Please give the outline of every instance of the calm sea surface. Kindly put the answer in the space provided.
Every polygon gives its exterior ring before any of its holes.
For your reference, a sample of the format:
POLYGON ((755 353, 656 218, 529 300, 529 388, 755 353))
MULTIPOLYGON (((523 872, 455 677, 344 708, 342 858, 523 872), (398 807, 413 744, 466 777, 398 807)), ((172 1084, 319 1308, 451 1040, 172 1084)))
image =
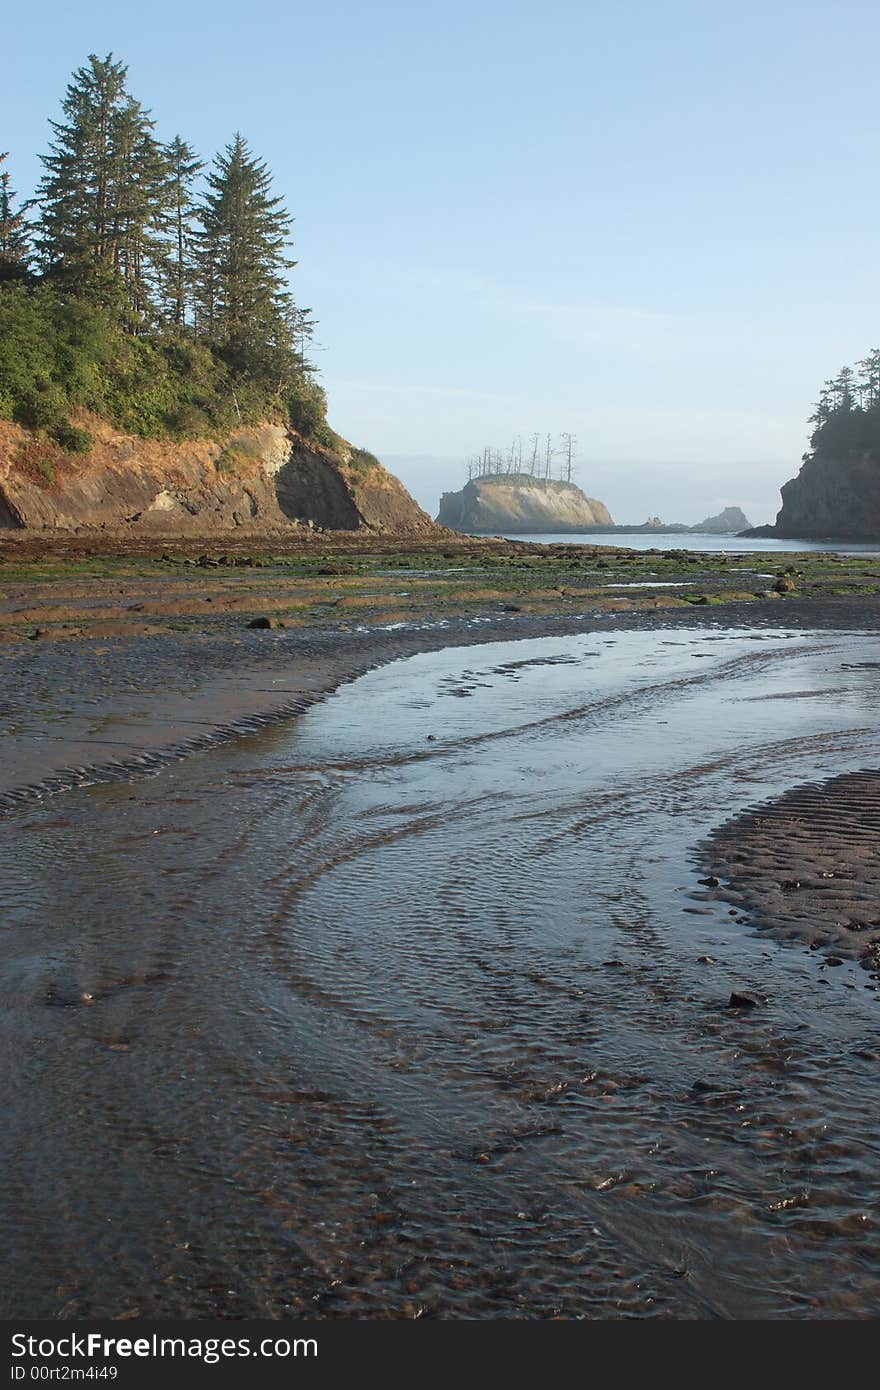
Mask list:
POLYGON ((640 550, 685 550, 732 553, 828 551, 843 554, 878 554, 880 550, 878 543, 827 540, 817 541, 768 538, 743 538, 732 535, 717 535, 693 533, 671 533, 651 534, 640 532, 589 532, 578 534, 508 534, 509 539, 545 544, 607 545, 640 550))

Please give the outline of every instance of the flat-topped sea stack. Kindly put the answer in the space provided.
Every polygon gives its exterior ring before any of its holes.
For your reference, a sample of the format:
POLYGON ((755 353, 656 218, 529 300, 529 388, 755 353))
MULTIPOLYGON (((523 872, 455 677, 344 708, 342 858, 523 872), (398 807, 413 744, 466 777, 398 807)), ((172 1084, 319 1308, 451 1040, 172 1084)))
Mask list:
POLYGON ((443 493, 437 522, 452 529, 473 533, 512 533, 516 534, 577 532, 586 529, 613 525, 611 516, 604 504, 586 495, 575 484, 561 480, 541 479, 526 473, 488 474, 471 480, 458 492, 443 493))

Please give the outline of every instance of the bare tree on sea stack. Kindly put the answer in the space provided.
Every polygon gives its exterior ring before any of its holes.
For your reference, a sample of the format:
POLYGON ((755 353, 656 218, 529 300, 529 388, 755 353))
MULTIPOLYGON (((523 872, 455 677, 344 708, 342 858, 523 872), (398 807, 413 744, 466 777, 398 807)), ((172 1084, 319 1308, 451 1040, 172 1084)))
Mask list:
POLYGON ((576 436, 571 433, 563 432, 560 436, 561 446, 561 450, 563 458, 564 480, 571 484, 574 459, 576 451, 576 436))
POLYGON ((537 432, 530 436, 530 452, 525 456, 522 436, 517 436, 505 451, 485 445, 479 453, 469 456, 465 464, 469 482, 484 477, 509 477, 528 475, 546 481, 554 480, 554 459, 559 459, 559 480, 571 483, 576 466, 577 440, 572 432, 560 432, 558 446, 554 446, 552 434, 548 433, 542 438, 537 432))
POLYGON ((550 480, 552 476, 552 462, 556 452, 552 446, 551 434, 546 434, 544 466, 543 476, 545 480, 550 480))

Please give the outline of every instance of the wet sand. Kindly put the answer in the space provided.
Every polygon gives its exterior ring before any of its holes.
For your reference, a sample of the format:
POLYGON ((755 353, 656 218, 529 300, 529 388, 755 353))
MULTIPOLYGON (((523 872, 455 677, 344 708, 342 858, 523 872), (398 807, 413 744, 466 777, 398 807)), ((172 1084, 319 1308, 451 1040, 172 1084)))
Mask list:
MULTIPOLYGON (((67 788, 149 771, 199 750, 296 716, 342 684, 379 665, 420 652, 487 641, 584 631, 611 624, 622 629, 747 622, 753 625, 798 624, 831 630, 880 625, 880 596, 870 592, 830 597, 817 596, 693 606, 670 597, 664 582, 629 592, 623 600, 603 594, 554 593, 555 601, 528 612, 522 599, 516 604, 467 598, 450 602, 447 594, 416 615, 367 604, 353 617, 329 617, 326 603, 311 611, 310 623, 253 631, 248 624, 262 606, 240 592, 241 575, 231 575, 224 599, 212 603, 211 622, 191 617, 195 604, 204 612, 205 595, 200 588, 183 606, 189 620, 178 629, 142 630, 143 583, 124 578, 21 580, 5 586, 8 609, 46 609, 44 590, 63 592, 62 611, 80 616, 70 636, 64 619, 37 639, 0 642, 0 726, 4 755, 0 769, 0 808, 14 806, 67 788), (123 592, 126 621, 108 622, 107 611, 123 592), (83 609, 96 612, 100 621, 81 626, 83 609)), ((291 582, 282 574, 267 581, 275 594, 291 582)), ((15 614, 16 631, 34 631, 15 614)), ((146 587, 157 588, 151 573, 146 587)))
POLYGON ((871 768, 796 787, 724 824, 714 833, 705 849, 705 870, 717 882, 708 884, 714 896, 737 905, 757 927, 782 939, 806 940, 812 949, 824 951, 829 963, 840 964, 847 958, 858 959, 863 968, 880 976, 880 771, 871 768))
MULTIPOLYGON (((770 879, 798 879, 810 845, 755 825, 754 805, 785 806, 793 788, 833 782, 832 815, 862 816, 874 735, 871 647, 880 628, 879 600, 866 595, 646 612, 473 613, 388 628, 186 632, 9 644, 3 648, 5 744, 0 850, 4 878, 6 1091, 4 1244, 20 1274, 4 1296, 6 1316, 734 1317, 869 1316, 877 1301, 877 995, 873 973, 756 936, 770 879), (706 831, 716 847, 764 834, 759 879, 707 885, 706 831), (552 637, 536 656, 494 644, 552 637), (807 670, 808 700, 788 672, 807 670), (728 1008, 735 989, 756 1007, 728 1008)), ((842 902, 815 894, 801 916, 812 916, 842 902)))

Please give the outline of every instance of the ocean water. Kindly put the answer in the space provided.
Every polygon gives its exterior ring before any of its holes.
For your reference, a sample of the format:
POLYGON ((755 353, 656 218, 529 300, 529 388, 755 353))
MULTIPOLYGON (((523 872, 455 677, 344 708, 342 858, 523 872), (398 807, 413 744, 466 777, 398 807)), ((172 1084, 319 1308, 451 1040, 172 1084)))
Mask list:
POLYGON ((716 535, 696 533, 670 533, 652 534, 641 532, 586 532, 578 534, 508 534, 508 539, 544 544, 606 545, 638 550, 687 550, 717 553, 755 553, 764 551, 776 553, 793 553, 809 551, 831 552, 851 555, 880 553, 879 543, 826 540, 819 541, 801 540, 787 540, 766 537, 744 538, 733 535, 716 535))
POLYGON ((347 685, 294 723, 199 755, 140 781, 79 789, 0 820, 0 984, 3 990, 3 1247, 11 1271, 2 1293, 5 1316, 616 1317, 872 1316, 880 1294, 880 1007, 874 981, 853 963, 830 969, 818 953, 765 938, 700 886, 704 836, 744 808, 806 781, 880 763, 876 634, 673 627, 452 648, 394 663, 347 685), (745 1014, 726 1007, 732 989, 753 991, 760 1007, 745 1014))

